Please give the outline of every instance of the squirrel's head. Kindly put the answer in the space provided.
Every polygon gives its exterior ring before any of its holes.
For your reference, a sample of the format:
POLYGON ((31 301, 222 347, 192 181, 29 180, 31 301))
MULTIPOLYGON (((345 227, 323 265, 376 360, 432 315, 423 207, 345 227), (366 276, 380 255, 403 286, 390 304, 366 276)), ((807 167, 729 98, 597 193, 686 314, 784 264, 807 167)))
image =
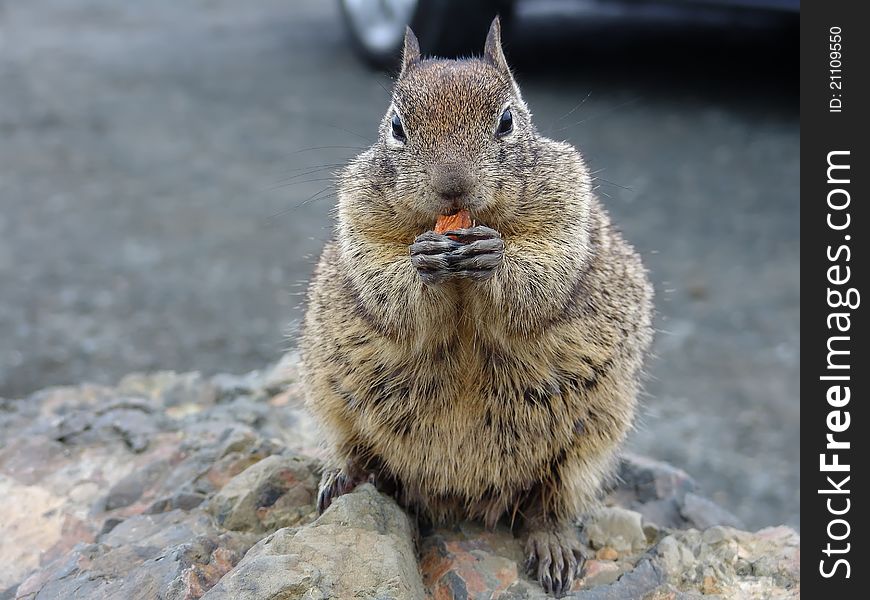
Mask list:
POLYGON ((477 218, 490 214, 510 212, 510 202, 522 193, 524 168, 532 162, 533 141, 537 135, 501 47, 500 24, 497 16, 491 25, 481 58, 450 60, 422 58, 417 40, 410 28, 406 32, 401 71, 395 84, 391 104, 381 124, 375 149, 387 171, 393 175, 386 198, 394 210, 416 220, 433 222, 440 215, 467 209, 477 218))

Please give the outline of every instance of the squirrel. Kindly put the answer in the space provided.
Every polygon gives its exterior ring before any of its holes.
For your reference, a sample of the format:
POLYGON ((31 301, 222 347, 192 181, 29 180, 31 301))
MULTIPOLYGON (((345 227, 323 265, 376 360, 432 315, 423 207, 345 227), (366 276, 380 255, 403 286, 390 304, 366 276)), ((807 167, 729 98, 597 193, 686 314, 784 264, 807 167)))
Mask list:
POLYGON ((407 28, 400 71, 376 142, 339 172, 336 227, 313 274, 300 346, 307 406, 322 426, 333 462, 324 472, 318 496, 319 511, 363 481, 371 481, 425 521, 438 525, 468 518, 480 520, 490 527, 503 520, 525 539, 526 567, 549 594, 564 595, 582 571, 584 557, 574 523, 593 507, 615 469, 619 448, 633 422, 643 360, 651 343, 652 287, 638 255, 615 228, 593 191, 593 180, 578 151, 566 142, 553 141, 538 133, 503 53, 498 16, 490 27, 482 57, 451 60, 422 57, 416 35, 407 28), (475 221, 469 228, 439 234, 432 230, 437 217, 467 210, 475 221))

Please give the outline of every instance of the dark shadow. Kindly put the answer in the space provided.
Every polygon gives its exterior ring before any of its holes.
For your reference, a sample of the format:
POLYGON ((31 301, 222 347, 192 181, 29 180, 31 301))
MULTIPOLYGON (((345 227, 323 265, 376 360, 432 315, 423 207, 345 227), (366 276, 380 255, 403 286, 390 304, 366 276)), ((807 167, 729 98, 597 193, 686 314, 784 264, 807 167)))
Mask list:
POLYGON ((773 104, 779 107, 792 106, 797 114, 799 74, 798 47, 798 15, 738 13, 729 18, 712 20, 672 19, 598 18, 545 15, 530 17, 517 15, 504 42, 512 65, 521 79, 547 85, 572 80, 614 92, 626 91, 650 99, 657 97, 691 97, 742 104, 760 108, 773 104))

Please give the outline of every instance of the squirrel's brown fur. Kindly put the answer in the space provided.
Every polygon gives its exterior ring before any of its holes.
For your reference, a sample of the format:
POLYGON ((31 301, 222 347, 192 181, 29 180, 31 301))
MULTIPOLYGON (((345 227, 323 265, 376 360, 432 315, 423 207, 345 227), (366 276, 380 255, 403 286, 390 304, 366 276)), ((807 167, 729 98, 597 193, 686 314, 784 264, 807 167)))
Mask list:
POLYGON ((632 424, 642 362, 651 340, 652 291, 640 259, 613 226, 593 192, 592 180, 577 150, 538 134, 503 57, 495 20, 482 59, 422 60, 412 33, 407 36, 403 66, 377 143, 341 171, 335 239, 327 244, 311 284, 302 347, 308 406, 321 422, 336 464, 323 480, 322 505, 367 477, 394 493, 401 503, 436 522, 475 517, 492 526, 502 517, 527 527, 529 557, 546 589, 564 593, 578 569, 570 523, 591 507, 613 468, 618 447, 632 424), (445 280, 425 282, 408 249, 432 229, 437 216, 460 202, 496 237, 498 266, 478 277, 454 273, 445 280), (454 168, 464 177, 459 195, 438 193, 438 178, 454 168), (493 135, 505 106, 512 112, 513 132, 501 139, 493 135), (390 137, 393 115, 399 116, 407 138, 403 144, 390 137))

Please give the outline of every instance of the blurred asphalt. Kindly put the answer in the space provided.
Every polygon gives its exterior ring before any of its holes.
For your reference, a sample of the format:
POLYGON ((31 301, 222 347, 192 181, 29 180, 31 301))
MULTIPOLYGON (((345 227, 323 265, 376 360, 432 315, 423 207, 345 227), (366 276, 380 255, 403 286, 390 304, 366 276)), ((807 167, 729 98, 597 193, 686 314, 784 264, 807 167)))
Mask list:
MULTIPOLYGON (((206 1, 0 0, 0 396, 22 396, 43 386, 88 380, 109 382, 132 370, 167 368, 241 372, 274 361, 294 340, 284 335, 300 317, 301 294, 315 258, 329 231, 329 173, 371 141, 387 101, 388 78, 363 68, 350 53, 333 2, 310 0, 206 1)), ((508 40, 508 50, 540 130, 578 145, 602 178, 600 191, 619 225, 644 256, 658 289, 658 335, 642 420, 631 447, 685 468, 715 497, 753 526, 799 522, 799 147, 796 33, 747 28, 689 32, 659 25, 608 27, 569 17, 525 14, 508 40)))

